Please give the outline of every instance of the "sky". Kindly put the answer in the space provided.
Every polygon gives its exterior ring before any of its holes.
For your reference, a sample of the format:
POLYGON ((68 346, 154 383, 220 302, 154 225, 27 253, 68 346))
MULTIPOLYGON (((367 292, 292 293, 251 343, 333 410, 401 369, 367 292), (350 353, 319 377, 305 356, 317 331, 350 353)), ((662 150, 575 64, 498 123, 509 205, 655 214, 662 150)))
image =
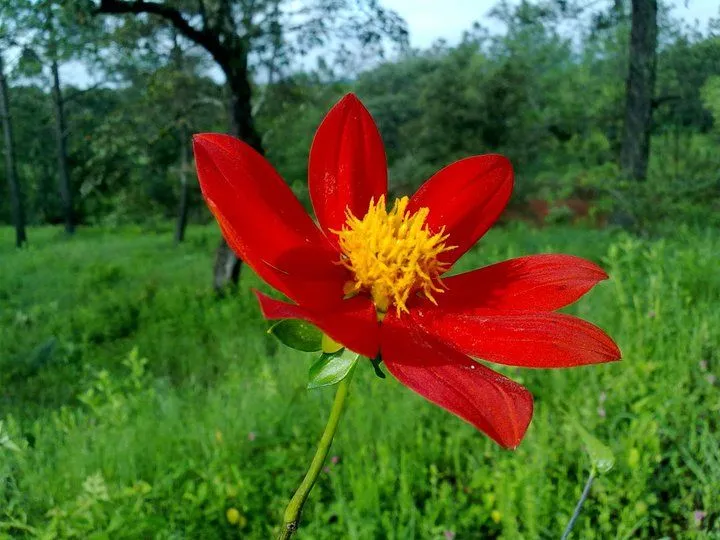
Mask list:
MULTIPOLYGON (((476 20, 493 31, 503 31, 500 23, 493 21, 487 14, 499 0, 381 0, 381 6, 395 10, 406 22, 409 29, 411 47, 416 48, 427 48, 435 41, 442 38, 452 45, 458 43, 464 31, 469 29, 476 20)), ((672 13, 674 17, 682 19, 689 23, 699 21, 701 28, 705 30, 710 19, 720 17, 720 6, 717 0, 668 0, 674 6, 672 13)), ((81 86, 86 86, 92 83, 91 78, 83 66, 77 63, 72 63, 64 65, 61 73, 65 80, 72 80, 81 86)), ((215 70, 218 80, 222 79, 219 70, 215 70)), ((511 4, 516 4, 520 0, 509 0, 511 4)))
MULTIPOLYGON (((496 29, 487 15, 498 0, 382 0, 381 5, 394 10, 407 22, 410 32, 411 46, 418 48, 426 48, 439 38, 443 38, 452 44, 458 42, 464 30, 468 30, 474 21, 478 21, 492 30, 496 29)), ((673 15, 688 22, 699 21, 703 30, 711 17, 716 19, 720 14, 720 5, 717 0, 669 0, 674 7, 673 15)), ((519 3, 511 0, 512 4, 519 3)))

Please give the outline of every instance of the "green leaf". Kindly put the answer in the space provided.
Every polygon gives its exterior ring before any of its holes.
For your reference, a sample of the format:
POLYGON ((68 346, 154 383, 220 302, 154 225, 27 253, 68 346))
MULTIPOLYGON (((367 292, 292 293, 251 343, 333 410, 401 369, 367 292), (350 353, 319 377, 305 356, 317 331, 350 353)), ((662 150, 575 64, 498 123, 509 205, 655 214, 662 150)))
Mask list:
POLYGON ((381 362, 382 364, 382 359, 380 355, 378 353, 377 357, 371 360, 376 376, 382 379, 386 379, 386 376, 380 367, 381 362))
POLYGON ((21 448, 11 440, 8 434, 4 431, 3 422, 4 421, 0 420, 0 448, 4 448, 16 452, 21 452, 21 448))
POLYGON ((585 446, 592 463, 593 468, 600 473, 607 473, 612 469, 615 463, 615 457, 611 449, 582 427, 578 421, 573 419, 572 422, 575 428, 578 432, 585 446))
POLYGON ((322 332, 311 324, 304 321, 289 319, 278 321, 268 329, 268 333, 273 335, 286 346, 296 350, 307 352, 315 352, 321 350, 322 346, 322 332))
POLYGON ((313 389, 335 384, 344 379, 354 368, 360 356, 346 349, 343 349, 335 353, 323 353, 317 361, 310 367, 309 376, 308 389, 313 389))

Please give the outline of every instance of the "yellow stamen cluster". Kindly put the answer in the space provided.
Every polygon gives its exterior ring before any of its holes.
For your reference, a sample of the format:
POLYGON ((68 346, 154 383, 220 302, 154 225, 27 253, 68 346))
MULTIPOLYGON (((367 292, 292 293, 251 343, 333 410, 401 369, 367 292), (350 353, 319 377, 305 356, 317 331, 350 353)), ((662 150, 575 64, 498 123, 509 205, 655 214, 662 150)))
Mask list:
POLYGON ((354 281, 349 282, 345 292, 350 295, 363 291, 369 292, 380 315, 384 314, 391 304, 395 305, 398 314, 408 311, 406 304, 411 293, 417 291, 435 303, 433 293, 442 292, 440 275, 448 269, 449 265, 438 260, 440 254, 453 248, 444 244, 448 237, 441 232, 433 234, 425 224, 429 209, 423 208, 412 214, 407 211, 408 198, 404 197, 395 201, 393 209, 388 212, 382 195, 377 202, 371 201, 367 214, 360 220, 348 210, 346 223, 340 231, 336 231, 343 256, 340 262, 354 274, 354 281))

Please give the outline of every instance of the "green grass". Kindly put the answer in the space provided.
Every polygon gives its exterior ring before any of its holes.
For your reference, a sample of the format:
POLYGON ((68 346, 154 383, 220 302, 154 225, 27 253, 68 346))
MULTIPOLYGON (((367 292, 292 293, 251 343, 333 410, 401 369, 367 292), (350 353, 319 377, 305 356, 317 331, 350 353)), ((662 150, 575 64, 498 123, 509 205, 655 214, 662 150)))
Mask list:
MULTIPOLYGON (((209 273, 217 231, 209 227, 191 229, 186 244, 174 248, 169 230, 80 230, 76 238, 65 239, 57 229, 30 229, 30 248, 15 252, 9 228, 0 231, 0 537, 85 538, 270 538, 310 458, 332 400, 332 389, 308 391, 304 388, 312 355, 288 351, 269 338, 249 288, 262 286, 250 272, 244 272, 239 292, 218 299, 211 290, 209 273), (241 511, 241 524, 231 525, 225 517, 229 507, 241 511)), ((503 451, 474 429, 411 393, 393 380, 376 378, 369 363, 361 365, 353 382, 348 407, 332 450, 339 462, 327 466, 306 507, 298 539, 444 539, 450 530, 459 538, 559 538, 581 491, 591 464, 570 419, 576 419, 615 452, 616 468, 597 480, 574 532, 574 538, 720 538, 720 452, 718 438, 720 357, 720 272, 720 234, 679 230, 670 239, 642 240, 620 233, 562 228, 535 230, 517 227, 492 231, 460 264, 468 268, 524 254, 552 251, 580 255, 601 263, 612 277, 568 310, 602 326, 617 340, 625 357, 621 363, 557 371, 503 369, 531 389, 536 399, 536 413, 526 439, 516 452, 503 451), (698 509, 708 514, 698 524, 693 515, 698 509)))

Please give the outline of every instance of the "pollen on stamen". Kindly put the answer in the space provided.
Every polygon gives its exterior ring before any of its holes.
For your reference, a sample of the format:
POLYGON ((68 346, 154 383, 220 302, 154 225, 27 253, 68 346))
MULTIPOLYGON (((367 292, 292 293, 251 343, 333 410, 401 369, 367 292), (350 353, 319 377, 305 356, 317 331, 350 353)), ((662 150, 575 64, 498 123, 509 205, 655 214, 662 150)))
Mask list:
POLYGON ((346 222, 341 231, 334 231, 338 236, 343 256, 339 262, 353 273, 354 279, 346 285, 346 293, 353 294, 364 290, 371 295, 379 314, 384 314, 393 304, 398 314, 408 311, 407 304, 410 295, 417 292, 436 304, 434 294, 443 292, 441 276, 451 265, 438 260, 440 254, 455 248, 444 244, 448 237, 443 231, 432 233, 425 223, 429 210, 425 207, 412 214, 406 210, 409 200, 406 196, 396 200, 392 209, 388 212, 385 203, 385 199, 382 195, 377 202, 371 201, 366 215, 361 220, 346 210, 346 222))

